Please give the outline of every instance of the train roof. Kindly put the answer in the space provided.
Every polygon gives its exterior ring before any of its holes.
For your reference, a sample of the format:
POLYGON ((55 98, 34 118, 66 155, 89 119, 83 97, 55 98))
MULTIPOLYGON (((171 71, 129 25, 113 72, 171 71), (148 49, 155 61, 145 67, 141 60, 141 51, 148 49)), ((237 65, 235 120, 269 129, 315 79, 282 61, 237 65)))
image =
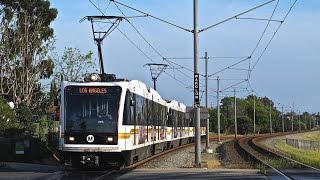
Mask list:
POLYGON ((183 103, 180 103, 175 100, 170 100, 172 101, 168 101, 168 106, 172 109, 183 111, 185 111, 186 107, 183 103))
POLYGON ((175 100, 172 100, 168 101, 162 98, 160 94, 157 91, 150 87, 148 88, 145 83, 142 82, 138 80, 133 80, 117 79, 116 81, 108 82, 77 82, 63 81, 64 87, 70 85, 86 85, 91 86, 89 85, 97 86, 104 85, 108 86, 113 85, 125 86, 131 90, 136 89, 140 91, 141 93, 141 89, 144 93, 142 95, 150 98, 151 96, 148 95, 152 95, 155 101, 156 100, 157 102, 161 102, 169 105, 172 109, 176 109, 176 110, 180 109, 184 109, 187 107, 182 103, 180 103, 175 100))

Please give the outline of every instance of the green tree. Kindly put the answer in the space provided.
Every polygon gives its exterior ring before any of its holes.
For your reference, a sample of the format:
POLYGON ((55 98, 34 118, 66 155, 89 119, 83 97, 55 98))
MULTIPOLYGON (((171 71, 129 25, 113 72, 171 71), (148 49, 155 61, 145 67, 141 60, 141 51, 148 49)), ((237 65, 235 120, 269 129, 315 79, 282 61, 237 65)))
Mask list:
POLYGON ((0 96, 0 135, 4 135, 9 129, 17 129, 19 128, 19 124, 17 123, 14 111, 11 109, 7 102, 4 98, 0 96))
POLYGON ((221 100, 221 111, 220 109, 221 114, 220 118, 221 128, 223 132, 234 132, 234 98, 232 97, 226 97, 221 100))
POLYGON ((39 136, 40 140, 44 142, 47 146, 48 144, 48 134, 49 134, 51 129, 53 125, 53 122, 49 120, 44 116, 41 116, 39 123, 39 136))
POLYGON ((253 127, 252 120, 247 116, 239 116, 238 118, 237 116, 238 132, 240 134, 245 134, 252 133, 253 131, 253 127))
POLYGON ((59 86, 60 86, 61 80, 70 81, 78 81, 83 79, 83 78, 90 68, 93 68, 95 64, 92 58, 92 51, 90 51, 86 54, 82 54, 79 49, 75 48, 67 47, 69 48, 65 48, 63 56, 61 57, 54 58, 54 65, 55 63, 54 74, 55 80, 53 80, 58 82, 54 82, 59 86))
POLYGON ((50 2, 46 0, 0 0, 0 57, 0 95, 6 95, 18 108, 20 103, 23 103, 28 106, 31 104, 35 90, 37 90, 39 85, 39 80, 43 78, 49 78, 53 71, 53 64, 52 60, 48 58, 48 52, 53 49, 54 41, 53 37, 54 32, 50 25, 50 23, 57 17, 57 10, 53 8, 50 8, 50 2))
POLYGON ((49 93, 45 92, 44 88, 42 87, 40 83, 38 83, 35 87, 31 101, 31 104, 28 106, 31 110, 33 115, 42 115, 46 112, 47 106, 48 108, 51 104, 49 103, 51 103, 49 99, 49 93))
POLYGON ((33 123, 32 117, 32 113, 31 109, 26 105, 27 104, 21 103, 18 108, 16 114, 17 114, 16 116, 19 123, 20 124, 22 125, 23 133, 25 133, 20 135, 32 135, 35 131, 35 127, 33 123))
POLYGON ((49 105, 53 105, 54 100, 56 96, 56 93, 58 89, 55 79, 54 79, 51 81, 49 93, 48 96, 49 96, 48 103, 49 105))
POLYGON ((217 109, 215 108, 210 108, 209 111, 209 128, 210 132, 217 132, 217 109))

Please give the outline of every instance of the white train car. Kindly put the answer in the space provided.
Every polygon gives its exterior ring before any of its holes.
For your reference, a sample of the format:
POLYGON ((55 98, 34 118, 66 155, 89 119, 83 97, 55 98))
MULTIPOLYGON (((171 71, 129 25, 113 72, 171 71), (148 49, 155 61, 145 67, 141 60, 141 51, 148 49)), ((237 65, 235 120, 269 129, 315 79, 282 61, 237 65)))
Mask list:
POLYGON ((110 82, 63 82, 61 87, 60 108, 60 134, 59 147, 61 162, 70 161, 75 166, 83 164, 87 164, 91 166, 112 165, 122 166, 131 164, 135 162, 163 151, 169 148, 192 142, 194 137, 190 121, 185 119, 184 116, 186 109, 185 105, 176 101, 165 101, 156 91, 151 88, 148 89, 145 84, 137 80, 127 81, 116 81, 110 82))

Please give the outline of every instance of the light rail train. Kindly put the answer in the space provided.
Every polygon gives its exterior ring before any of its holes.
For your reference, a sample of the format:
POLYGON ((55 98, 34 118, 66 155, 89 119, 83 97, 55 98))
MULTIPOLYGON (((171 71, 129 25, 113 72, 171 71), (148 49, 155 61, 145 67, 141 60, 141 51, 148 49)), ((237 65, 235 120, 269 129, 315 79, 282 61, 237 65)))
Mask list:
MULTIPOLYGON (((132 164, 145 158, 174 147, 193 142, 194 140, 194 124, 192 120, 185 118, 186 110, 186 106, 174 100, 169 101, 163 99, 153 88, 147 88, 145 84, 137 80, 120 80, 114 79, 107 82, 101 82, 99 74, 91 74, 88 82, 62 82, 60 94, 60 135, 59 142, 60 160, 62 163, 71 162, 73 166, 87 165, 90 166, 103 166, 108 165, 123 166, 132 164)), ((206 133, 205 122, 201 124, 201 137, 206 133)))

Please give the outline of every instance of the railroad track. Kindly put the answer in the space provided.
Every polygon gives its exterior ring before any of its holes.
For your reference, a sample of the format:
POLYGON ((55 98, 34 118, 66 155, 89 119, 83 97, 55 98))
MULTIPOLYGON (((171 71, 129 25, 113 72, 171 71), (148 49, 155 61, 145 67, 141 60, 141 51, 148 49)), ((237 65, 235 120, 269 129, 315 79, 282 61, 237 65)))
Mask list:
POLYGON ((52 178, 55 180, 65 180, 63 179, 70 180, 68 179, 75 180, 79 179, 88 180, 86 179, 93 180, 112 179, 116 179, 116 178, 141 166, 155 159, 160 158, 160 157, 173 152, 177 150, 182 149, 195 144, 192 143, 176 147, 162 152, 144 159, 133 164, 132 165, 115 169, 106 169, 105 171, 95 170, 90 171, 84 170, 79 170, 72 168, 68 168, 63 172, 61 176, 56 178, 52 178))
MULTIPOLYGON (((191 144, 188 144, 176 147, 173 148, 162 152, 137 162, 129 166, 120 168, 121 169, 108 169, 104 171, 98 170, 93 171, 95 170, 90 171, 84 170, 84 171, 71 168, 67 168, 62 174, 60 177, 52 178, 56 180, 73 179, 86 179, 95 180, 110 179, 114 179, 124 174, 133 170, 134 169, 138 168, 151 161, 178 150, 189 147, 194 145, 194 143, 189 143, 191 144)), ((226 140, 233 139, 233 137, 229 136, 231 137, 221 137, 221 140, 226 140)), ((210 141, 215 141, 218 139, 216 138, 211 138, 210 141)), ((206 141, 202 141, 203 144, 206 141)))
POLYGON ((271 136, 267 135, 254 136, 245 137, 238 139, 237 144, 242 154, 248 160, 259 167, 263 173, 264 173, 271 179, 320 179, 320 169, 315 168, 292 159, 288 157, 284 156, 265 146, 260 143, 262 140, 273 137, 285 134, 275 134, 271 136))

